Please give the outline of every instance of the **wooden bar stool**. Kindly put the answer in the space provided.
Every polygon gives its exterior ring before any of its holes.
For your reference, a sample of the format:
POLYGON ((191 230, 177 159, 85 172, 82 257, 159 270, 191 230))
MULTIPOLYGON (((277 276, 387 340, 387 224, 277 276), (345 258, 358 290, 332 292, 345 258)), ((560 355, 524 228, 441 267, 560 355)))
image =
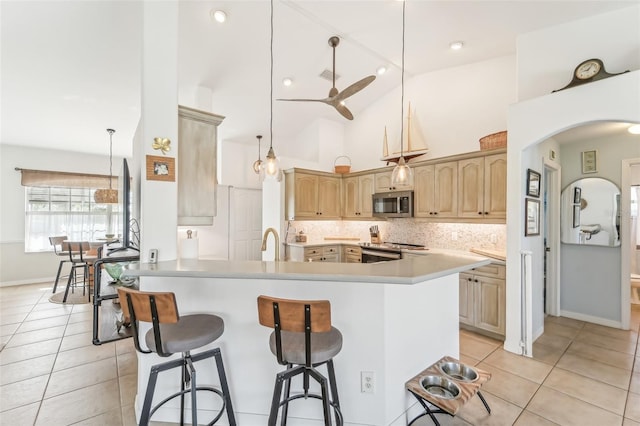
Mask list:
POLYGON ((197 425, 197 391, 209 391, 218 395, 222 400, 222 406, 216 417, 207 425, 212 425, 218 421, 226 411, 229 425, 235 426, 236 424, 220 348, 216 348, 192 355, 190 351, 206 345, 218 339, 224 333, 224 323, 221 317, 211 314, 179 315, 174 293, 168 292, 144 292, 120 286, 118 292, 125 318, 128 318, 133 327, 134 344, 138 351, 145 354, 154 352, 163 357, 168 357, 175 353, 182 352, 181 358, 152 366, 148 382, 139 425, 146 426, 157 409, 167 402, 179 396, 181 400, 180 407, 181 412, 180 424, 184 426, 184 398, 187 393, 191 392, 192 425, 197 425), (167 397, 153 407, 151 405, 159 372, 169 370, 180 366, 182 370, 181 390, 167 397), (194 362, 213 357, 215 359, 221 390, 210 386, 197 386, 194 362), (152 323, 152 328, 145 334, 144 339, 148 350, 140 348, 138 321, 152 323))
POLYGON ((76 242, 70 241, 64 241, 62 244, 62 250, 68 253, 71 270, 68 279, 63 299, 63 303, 66 303, 70 287, 73 292, 79 281, 77 274, 79 268, 82 273, 83 296, 87 291, 88 299, 90 300, 91 279, 90 269, 96 259, 97 261, 97 256, 89 254, 90 248, 90 243, 87 241, 80 241, 76 242), (87 290, 87 284, 89 288, 87 290))
POLYGON ((61 257, 58 268, 53 288, 52 293, 55 293, 57 288, 58 283, 61 276, 62 269, 65 263, 69 262, 69 253, 66 251, 64 251, 62 246, 64 242, 69 238, 65 235, 66 236, 59 236, 49 237, 50 243, 53 247, 55 255, 61 257))
POLYGON ((331 325, 331 311, 330 302, 326 300, 312 301, 280 299, 262 295, 257 298, 259 322, 263 326, 274 328, 269 340, 271 351, 276 357, 279 364, 288 366, 285 370, 277 374, 268 425, 275 426, 279 410, 282 405, 281 425, 286 425, 288 406, 290 401, 301 398, 313 398, 322 399, 325 425, 332 425, 330 408, 333 407, 337 426, 343 425, 343 420, 338 396, 333 359, 342 349, 342 333, 331 325), (303 393, 290 396, 291 379, 299 375, 303 376, 303 393), (321 395, 309 394, 309 380, 310 376, 321 385, 321 395), (328 379, 315 368, 326 363, 328 374, 328 379), (284 397, 282 393, 284 383, 284 397), (330 389, 330 396, 327 385, 330 389))

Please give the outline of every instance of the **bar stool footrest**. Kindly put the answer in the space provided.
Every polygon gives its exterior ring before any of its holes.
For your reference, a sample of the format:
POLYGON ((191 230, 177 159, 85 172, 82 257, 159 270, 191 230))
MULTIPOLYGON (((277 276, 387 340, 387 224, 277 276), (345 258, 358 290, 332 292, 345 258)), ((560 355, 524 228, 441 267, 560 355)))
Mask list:
MULTIPOLYGON (((209 391, 214 393, 218 395, 222 400, 222 406, 220 410, 216 416, 207 426, 211 426, 215 424, 225 413, 226 407, 226 403, 224 395, 221 390, 217 389, 213 387, 205 386, 197 386, 195 391, 209 391)), ((173 399, 182 395, 185 395, 191 392, 191 389, 186 389, 183 391, 179 391, 169 396, 160 402, 151 409, 149 415, 150 419, 156 411, 163 405, 173 399)))

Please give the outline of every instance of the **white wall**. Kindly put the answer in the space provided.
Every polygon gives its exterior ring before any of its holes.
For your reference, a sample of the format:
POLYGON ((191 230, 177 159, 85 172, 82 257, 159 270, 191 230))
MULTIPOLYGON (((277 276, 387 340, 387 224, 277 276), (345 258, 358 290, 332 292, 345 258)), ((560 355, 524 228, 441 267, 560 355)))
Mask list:
POLYGON ((638 49, 640 38, 640 10, 638 5, 544 29, 519 36, 517 44, 518 70, 517 74, 518 100, 521 101, 548 94, 567 85, 571 80, 573 71, 578 64, 587 59, 596 58, 603 60, 606 70, 612 74, 628 70, 636 70, 640 68, 640 56, 638 49))
MULTIPOLYGON (((30 148, 2 143, 0 147, 0 223, 0 285, 47 281, 54 278, 59 260, 52 252, 38 253, 24 253, 25 214, 25 196, 24 187, 20 185, 21 173, 13 169, 17 167, 28 169, 49 170, 88 173, 109 174, 109 157, 82 153, 38 148, 30 148)), ((118 174, 122 158, 114 158, 114 175, 118 174)))
MULTIPOLYGON (((411 102, 412 116, 412 125, 424 139, 430 150, 428 154, 420 159, 435 158, 479 150, 479 139, 486 135, 507 129, 507 107, 516 100, 516 60, 513 55, 467 65, 419 75, 405 82, 405 102, 411 102)), ((353 162, 353 170, 362 170, 384 166, 382 158, 384 129, 386 124, 390 153, 400 151, 400 86, 360 113, 356 119, 346 127, 345 134, 346 155, 350 156, 353 162)))

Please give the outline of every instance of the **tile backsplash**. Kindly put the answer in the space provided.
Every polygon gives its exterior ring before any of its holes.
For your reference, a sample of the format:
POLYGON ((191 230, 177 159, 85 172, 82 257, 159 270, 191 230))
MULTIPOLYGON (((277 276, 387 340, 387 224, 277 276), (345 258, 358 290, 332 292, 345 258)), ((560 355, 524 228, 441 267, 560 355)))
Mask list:
POLYGON ((506 250, 506 224, 435 223, 425 222, 415 219, 390 219, 386 221, 373 221, 369 222, 355 221, 291 221, 287 241, 292 243, 295 234, 302 230, 308 236, 308 242, 321 242, 326 237, 357 237, 364 242, 370 242, 369 227, 377 225, 383 241, 397 242, 424 245, 428 247, 467 250, 471 248, 489 248, 495 250, 506 250))

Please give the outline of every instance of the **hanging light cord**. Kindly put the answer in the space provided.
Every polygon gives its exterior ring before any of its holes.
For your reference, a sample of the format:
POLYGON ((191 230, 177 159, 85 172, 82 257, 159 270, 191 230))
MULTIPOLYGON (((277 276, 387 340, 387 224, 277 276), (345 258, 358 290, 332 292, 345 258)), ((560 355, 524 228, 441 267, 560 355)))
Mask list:
POLYGON ((112 187, 112 136, 115 131, 116 130, 111 129, 107 129, 108 132, 110 136, 110 164, 109 183, 109 188, 111 191, 112 187))
POLYGON ((270 5, 270 120, 269 124, 270 138, 270 149, 272 148, 273 132, 273 41, 274 35, 273 24, 273 0, 271 0, 270 5))
POLYGON ((403 151, 404 129, 404 81, 405 59, 405 12, 406 0, 404 0, 402 10, 402 51, 401 74, 401 136, 401 157, 403 157, 403 151))

